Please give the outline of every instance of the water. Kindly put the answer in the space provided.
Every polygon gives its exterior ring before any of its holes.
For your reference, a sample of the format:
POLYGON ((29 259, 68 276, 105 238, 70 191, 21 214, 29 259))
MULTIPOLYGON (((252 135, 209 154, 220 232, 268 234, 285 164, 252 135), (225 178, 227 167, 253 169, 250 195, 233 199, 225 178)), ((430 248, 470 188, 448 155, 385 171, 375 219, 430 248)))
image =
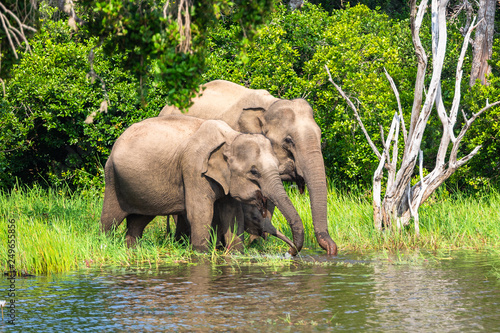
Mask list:
MULTIPOLYGON (((16 325, 0 322, 0 332, 39 332, 175 332, 298 332, 359 331, 382 332, 473 332, 477 331, 500 332, 500 259, 498 254, 457 252, 439 258, 415 256, 386 259, 345 255, 334 259, 319 255, 307 256, 308 264, 295 263, 286 267, 263 266, 258 264, 237 266, 223 265, 217 266, 209 263, 189 264, 149 269, 109 269, 85 271, 41 277, 17 278, 16 283, 16 325)), ((6 299, 7 278, 0 278, 0 299, 6 299)))

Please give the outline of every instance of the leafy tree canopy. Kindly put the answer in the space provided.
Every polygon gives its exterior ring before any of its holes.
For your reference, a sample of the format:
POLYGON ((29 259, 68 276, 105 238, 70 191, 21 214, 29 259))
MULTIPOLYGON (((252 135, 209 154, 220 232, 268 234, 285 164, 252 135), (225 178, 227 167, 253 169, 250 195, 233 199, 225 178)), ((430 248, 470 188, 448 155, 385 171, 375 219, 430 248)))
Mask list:
MULTIPOLYGON (((386 133, 397 104, 383 69, 390 73, 399 89, 403 110, 411 109, 416 68, 408 18, 400 19, 363 5, 328 11, 306 2, 300 10, 291 11, 286 5, 266 0, 254 2, 202 1, 188 7, 192 42, 184 43, 187 39, 178 25, 180 1, 165 10, 165 2, 117 0, 99 2, 84 0, 75 3, 75 7, 57 10, 46 1, 37 3, 37 11, 30 24, 38 30, 28 38, 31 52, 18 52, 19 60, 15 59, 7 44, 2 44, 1 75, 6 86, 0 104, 0 187, 11 187, 18 177, 22 182, 45 181, 49 184, 65 182, 78 186, 103 184, 102 170, 114 140, 132 123, 157 115, 166 102, 186 108, 198 84, 215 79, 226 79, 252 88, 269 90, 275 96, 285 98, 305 97, 312 106, 323 137, 323 152, 328 175, 337 185, 352 188, 369 184, 377 161, 345 102, 328 82, 324 65, 328 65, 335 80, 357 101, 365 126, 375 142, 380 141, 380 124, 386 133), (8 55, 12 61, 7 67, 8 55)), ((473 126, 463 146, 463 155, 478 144, 484 144, 480 153, 450 179, 452 185, 475 188, 498 180, 500 148, 497 108, 489 111, 473 126)), ((462 87, 465 114, 477 111, 488 97, 492 102, 500 97, 499 64, 494 60, 490 86, 462 87)), ((442 84, 445 103, 449 103, 454 88, 456 59, 462 40, 459 22, 450 21, 448 52, 442 84)), ((430 135, 424 141, 424 168, 431 170, 434 162, 425 156, 432 156, 442 129, 438 117, 430 117, 430 135)), ((430 47, 430 23, 425 21, 421 36, 424 46, 430 47)), ((499 44, 496 38, 493 59, 498 59, 499 44)), ((186 13, 181 10, 180 20, 185 23, 186 13)), ((468 72, 471 63, 468 57, 464 70, 468 72)))

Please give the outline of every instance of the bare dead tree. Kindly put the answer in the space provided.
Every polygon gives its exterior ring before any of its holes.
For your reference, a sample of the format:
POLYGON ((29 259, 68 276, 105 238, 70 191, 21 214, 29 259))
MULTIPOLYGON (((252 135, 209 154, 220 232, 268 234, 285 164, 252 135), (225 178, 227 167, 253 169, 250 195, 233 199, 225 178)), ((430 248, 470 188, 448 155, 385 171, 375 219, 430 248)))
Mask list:
POLYGON ((464 25, 460 30, 463 36, 465 35, 469 28, 471 23, 472 18, 474 15, 474 9, 472 3, 467 0, 463 0, 457 4, 452 8, 450 9, 451 11, 450 21, 456 20, 458 16, 463 12, 464 12, 466 17, 466 21, 464 25))
POLYGON ((36 32, 36 29, 25 24, 21 20, 18 16, 3 4, 0 2, 0 25, 4 32, 9 43, 11 49, 16 59, 18 59, 18 55, 17 50, 24 42, 24 48, 27 53, 31 50, 26 35, 26 30, 36 32))
POLYGON ((411 0, 411 31, 417 58, 417 76, 415 84, 414 101, 411 113, 410 129, 407 134, 397 88, 387 72, 385 73, 391 85, 398 103, 398 110, 394 115, 388 135, 385 139, 382 129, 382 152, 378 150, 365 129, 356 107, 345 93, 333 80, 328 68, 326 68, 330 81, 344 98, 352 110, 379 162, 373 177, 373 202, 375 227, 380 230, 384 227, 390 227, 394 221, 399 228, 408 224, 414 216, 416 234, 419 234, 419 223, 418 208, 435 190, 459 168, 477 154, 481 146, 477 146, 468 154, 460 158, 458 156, 460 143, 473 122, 484 112, 493 106, 500 105, 500 101, 491 104, 487 101, 485 107, 469 117, 463 112, 463 126, 456 136, 454 129, 460 105, 460 90, 463 73, 462 67, 472 30, 476 27, 473 19, 465 36, 456 69, 454 97, 451 108, 447 113, 444 105, 441 90, 441 77, 445 56, 447 39, 446 20, 446 7, 448 0, 432 0, 432 74, 430 82, 425 90, 425 75, 428 58, 419 37, 420 28, 427 6, 427 0, 422 0, 418 8, 415 0, 411 0), (420 148, 429 116, 435 108, 442 125, 442 136, 434 169, 424 177, 422 172, 423 154, 420 148), (418 160, 420 165, 420 179, 413 187, 410 183, 418 160), (400 129, 403 133, 404 150, 399 163, 398 141, 400 129), (386 192, 382 200, 381 196, 382 183, 384 169, 387 170, 386 192))
POLYGON ((175 6, 170 6, 170 2, 171 1, 167 0, 163 8, 163 14, 164 18, 170 18, 169 12, 177 11, 177 23, 179 31, 181 38, 178 48, 179 51, 185 53, 192 53, 191 42, 191 20, 190 11, 193 4, 193 0, 181 0, 177 3, 178 2, 174 2, 175 6))

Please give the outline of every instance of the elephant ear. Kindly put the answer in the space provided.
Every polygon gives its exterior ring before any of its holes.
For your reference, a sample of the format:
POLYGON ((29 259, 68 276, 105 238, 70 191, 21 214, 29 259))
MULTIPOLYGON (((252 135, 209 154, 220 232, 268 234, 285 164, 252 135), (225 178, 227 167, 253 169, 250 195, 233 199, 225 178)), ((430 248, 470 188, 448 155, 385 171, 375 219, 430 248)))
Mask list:
POLYGON ((239 131, 243 133, 262 134, 264 133, 264 116, 263 114, 265 110, 260 108, 259 109, 249 108, 245 108, 241 114, 238 120, 238 127, 239 131))
POLYGON ((209 177, 218 183, 223 187, 225 195, 229 193, 229 189, 230 173, 229 168, 224 156, 224 146, 230 145, 239 133, 230 128, 227 124, 219 120, 206 120, 191 137, 187 145, 186 152, 184 156, 184 161, 194 173, 194 177, 198 177, 202 175, 209 177), (193 160, 195 163, 193 171, 193 160))
POLYGON ((230 171, 225 157, 223 153, 227 146, 227 143, 223 143, 212 152, 209 157, 206 164, 206 170, 202 174, 212 179, 222 186, 225 195, 229 195, 230 183, 230 171))
POLYGON ((280 99, 273 96, 266 90, 254 90, 248 89, 249 93, 244 95, 239 102, 243 110, 238 120, 239 130, 244 133, 248 133, 263 134, 265 125, 265 113, 271 106, 271 105, 280 100, 280 99))

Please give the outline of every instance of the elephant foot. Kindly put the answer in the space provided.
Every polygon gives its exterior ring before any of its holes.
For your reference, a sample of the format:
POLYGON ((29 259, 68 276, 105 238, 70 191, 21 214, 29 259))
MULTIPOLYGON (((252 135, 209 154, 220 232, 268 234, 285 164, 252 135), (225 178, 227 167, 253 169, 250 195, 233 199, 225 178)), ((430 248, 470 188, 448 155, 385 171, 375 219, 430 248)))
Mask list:
POLYGON ((125 241, 128 248, 134 248, 137 242, 136 239, 136 237, 130 235, 126 235, 125 241))

